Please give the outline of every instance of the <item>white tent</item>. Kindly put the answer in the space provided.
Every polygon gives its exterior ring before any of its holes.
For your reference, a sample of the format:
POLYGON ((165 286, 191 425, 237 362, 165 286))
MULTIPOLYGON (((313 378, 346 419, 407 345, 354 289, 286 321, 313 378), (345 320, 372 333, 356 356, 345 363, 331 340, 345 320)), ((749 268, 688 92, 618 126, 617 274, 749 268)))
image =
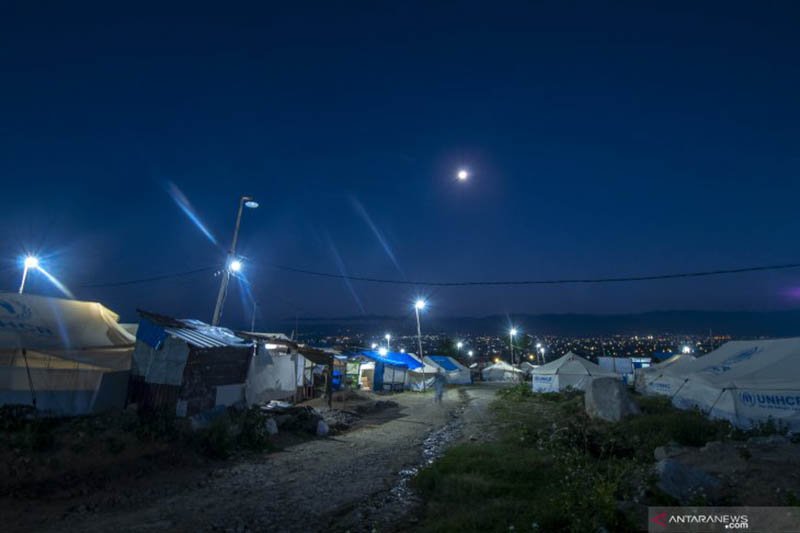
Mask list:
POLYGON ((0 404, 28 404, 57 415, 79 415, 124 407, 127 391, 131 359, 135 338, 118 324, 118 315, 98 303, 13 293, 0 293, 0 404))
POLYGON ((532 387, 534 392, 555 392, 571 388, 583 390, 594 377, 609 377, 620 378, 617 374, 604 370, 599 366, 571 352, 570 352, 560 358, 539 367, 532 371, 532 387))
POLYGON ((484 368, 481 372, 482 379, 486 381, 515 382, 522 382, 525 373, 521 370, 503 361, 499 361, 484 368))
POLYGON ((439 355, 424 356, 425 363, 436 367, 444 376, 448 384, 468 384, 472 383, 470 370, 452 357, 439 355))
POLYGON ((686 364, 696 359, 694 355, 680 353, 652 366, 635 369, 635 389, 642 394, 657 394, 657 390, 651 390, 651 384, 656 382, 661 375, 663 374, 667 367, 673 367, 670 372, 676 371, 686 364))
POLYGON ((407 374, 406 388, 413 391, 433 390, 436 375, 441 372, 439 368, 426 362, 423 366, 414 369, 410 369, 407 374))
POLYGON ((794 431, 800 430, 800 338, 748 341, 733 341, 706 355, 685 363, 676 363, 666 366, 657 377, 648 383, 648 392, 671 396, 674 405, 680 408, 698 408, 712 417, 725 419, 742 428, 748 428, 771 418, 784 424, 794 431))

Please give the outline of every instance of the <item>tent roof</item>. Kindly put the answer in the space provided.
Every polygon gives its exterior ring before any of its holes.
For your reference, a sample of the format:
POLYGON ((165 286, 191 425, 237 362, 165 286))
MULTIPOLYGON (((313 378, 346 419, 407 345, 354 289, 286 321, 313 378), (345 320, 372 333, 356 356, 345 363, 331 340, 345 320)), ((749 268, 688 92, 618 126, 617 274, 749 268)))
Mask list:
POLYGON ((483 370, 502 370, 507 371, 518 372, 522 373, 523 371, 513 366, 506 362, 501 360, 495 363, 484 368, 483 370))
POLYGON ((136 338, 118 324, 118 315, 99 303, 41 296, 28 294, 0 293, 0 349, 15 349, 22 348, 48 351, 79 350, 114 347, 131 347, 134 343, 136 338))
POLYGON ((572 352, 570 352, 560 358, 532 370, 532 374, 542 375, 562 374, 600 376, 616 376, 616 375, 603 369, 598 365, 572 352))
POLYGON ((797 376, 800 371, 800 338, 747 341, 732 341, 709 353, 685 364, 674 364, 664 368, 663 373, 702 380, 717 387, 730 388, 752 387, 752 388, 797 390, 797 376))
POLYGON ((368 350, 360 351, 360 355, 361 355, 374 361, 395 366, 402 366, 411 369, 421 368, 423 365, 419 360, 409 354, 400 352, 387 352, 386 355, 381 355, 378 351, 368 350))
POLYGON ((425 357, 428 359, 436 366, 438 366, 448 372, 456 372, 461 371, 467 369, 451 357, 442 355, 431 355, 425 357))

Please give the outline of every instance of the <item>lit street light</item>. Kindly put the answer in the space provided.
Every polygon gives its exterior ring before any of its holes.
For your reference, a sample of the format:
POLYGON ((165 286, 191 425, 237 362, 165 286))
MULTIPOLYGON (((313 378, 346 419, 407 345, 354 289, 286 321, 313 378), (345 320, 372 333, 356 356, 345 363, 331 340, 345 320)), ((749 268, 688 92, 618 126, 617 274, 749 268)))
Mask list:
POLYGON ((469 172, 465 169, 460 169, 457 173, 457 179, 461 181, 465 181, 469 176, 469 172))
POLYGON ((460 357, 461 348, 462 349, 464 345, 464 343, 460 341, 456 344, 457 349, 457 353, 460 357))
POLYGON ((388 352, 387 348, 381 347, 380 347, 378 351, 379 355, 384 356, 385 356, 389 353, 388 352))
POLYGON ((468 351, 468 355, 471 359, 472 358, 474 354, 475 353, 471 350, 468 351))
POLYGON ((25 284, 27 279, 28 271, 32 269, 37 269, 39 266, 39 260, 34 256, 30 256, 25 257, 23 264, 23 272, 21 282, 19 289, 19 294, 23 294, 25 284))
POLYGON ((509 332, 510 345, 511 359, 512 366, 515 362, 514 354, 513 341, 514 337, 516 336, 518 332, 517 329, 512 327, 509 332))
POLYGON ((391 336, 388 332, 385 336, 386 341, 387 345, 386 347, 387 351, 390 350, 390 344, 391 336))
POLYGON ((244 207, 255 209, 260 205, 251 197, 247 196, 242 196, 240 200, 232 242, 228 253, 225 270, 223 269, 220 288, 212 320, 212 326, 218 326, 220 321, 226 295, 231 272, 238 272, 241 268, 241 262, 235 258, 237 241, 244 207))
POLYGON ((418 344, 418 359, 422 362, 423 366, 422 365, 423 390, 425 390, 426 386, 425 366, 423 357, 421 337, 420 311, 426 307, 426 303, 423 299, 418 299, 415 303, 414 307, 415 311, 416 319, 417 330, 418 344))
POLYGON ((372 343, 371 345, 371 349, 374 350, 378 347, 377 343, 372 343))

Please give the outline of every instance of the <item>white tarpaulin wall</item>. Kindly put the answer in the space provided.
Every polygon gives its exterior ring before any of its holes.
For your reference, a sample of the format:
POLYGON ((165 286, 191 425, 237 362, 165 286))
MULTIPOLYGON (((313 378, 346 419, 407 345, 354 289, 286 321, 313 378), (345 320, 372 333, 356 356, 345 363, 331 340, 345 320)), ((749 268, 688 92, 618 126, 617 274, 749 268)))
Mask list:
POLYGON ((619 375, 605 370, 588 360, 570 352, 560 358, 538 367, 532 371, 532 391, 537 392, 551 392, 564 390, 570 388, 584 390, 590 381, 596 377, 613 377, 619 379, 619 375))
POLYGON ((34 404, 34 397, 38 409, 58 415, 77 415, 124 407, 132 352, 135 338, 117 324, 118 315, 98 303, 78 301, 24 294, 0 293, 0 404, 34 404))
POLYGON ((426 363, 424 366, 408 371, 407 375, 406 388, 413 391, 433 390, 435 383, 435 377, 439 371, 438 367, 426 363))
POLYGON ((738 427, 747 428, 765 422, 771 418, 787 426, 794 432, 800 431, 800 338, 748 341, 733 341, 706 355, 684 364, 673 364, 665 367, 657 378, 648 383, 647 388, 649 392, 670 396, 674 405, 680 408, 698 408, 712 417, 728 420, 738 427))
POLYGON ((481 372, 482 379, 486 381, 517 382, 521 382, 524 377, 524 372, 507 363, 504 361, 498 361, 498 362, 484 368, 481 372))
POLYGON ((295 395, 297 387, 304 385, 304 373, 306 361, 298 352, 288 353, 284 350, 268 350, 263 343, 259 343, 255 356, 251 360, 245 385, 245 399, 248 405, 289 398, 295 395))

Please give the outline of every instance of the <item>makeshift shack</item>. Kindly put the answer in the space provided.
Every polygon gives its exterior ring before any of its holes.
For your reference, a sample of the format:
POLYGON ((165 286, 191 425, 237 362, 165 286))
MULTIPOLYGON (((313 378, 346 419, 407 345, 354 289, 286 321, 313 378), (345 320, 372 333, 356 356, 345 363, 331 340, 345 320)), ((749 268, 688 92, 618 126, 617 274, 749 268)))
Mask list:
POLYGON ((532 392, 557 392, 570 388, 584 391, 592 379, 598 377, 613 377, 619 379, 620 375, 605 370, 588 360, 571 352, 544 365, 540 366, 532 371, 532 392))
POLYGON ((131 370, 130 401, 142 407, 164 407, 175 410, 177 416, 189 416, 218 407, 244 403, 247 377, 254 351, 254 342, 237 337, 230 329, 211 326, 200 321, 187 319, 177 319, 139 310, 140 318, 131 370))
POLYGON ((42 411, 61 416, 82 415, 123 408, 125 404, 134 338, 118 324, 118 315, 99 303, 14 293, 0 293, 0 405, 11 404, 31 405, 42 411))
POLYGON ((481 376, 484 381, 505 382, 522 382, 524 375, 523 371, 501 360, 482 369, 481 376))
POLYGON ((472 381, 469 369, 452 357, 441 355, 432 355, 423 357, 425 362, 439 369, 445 378, 446 382, 450 384, 470 384, 472 381))

